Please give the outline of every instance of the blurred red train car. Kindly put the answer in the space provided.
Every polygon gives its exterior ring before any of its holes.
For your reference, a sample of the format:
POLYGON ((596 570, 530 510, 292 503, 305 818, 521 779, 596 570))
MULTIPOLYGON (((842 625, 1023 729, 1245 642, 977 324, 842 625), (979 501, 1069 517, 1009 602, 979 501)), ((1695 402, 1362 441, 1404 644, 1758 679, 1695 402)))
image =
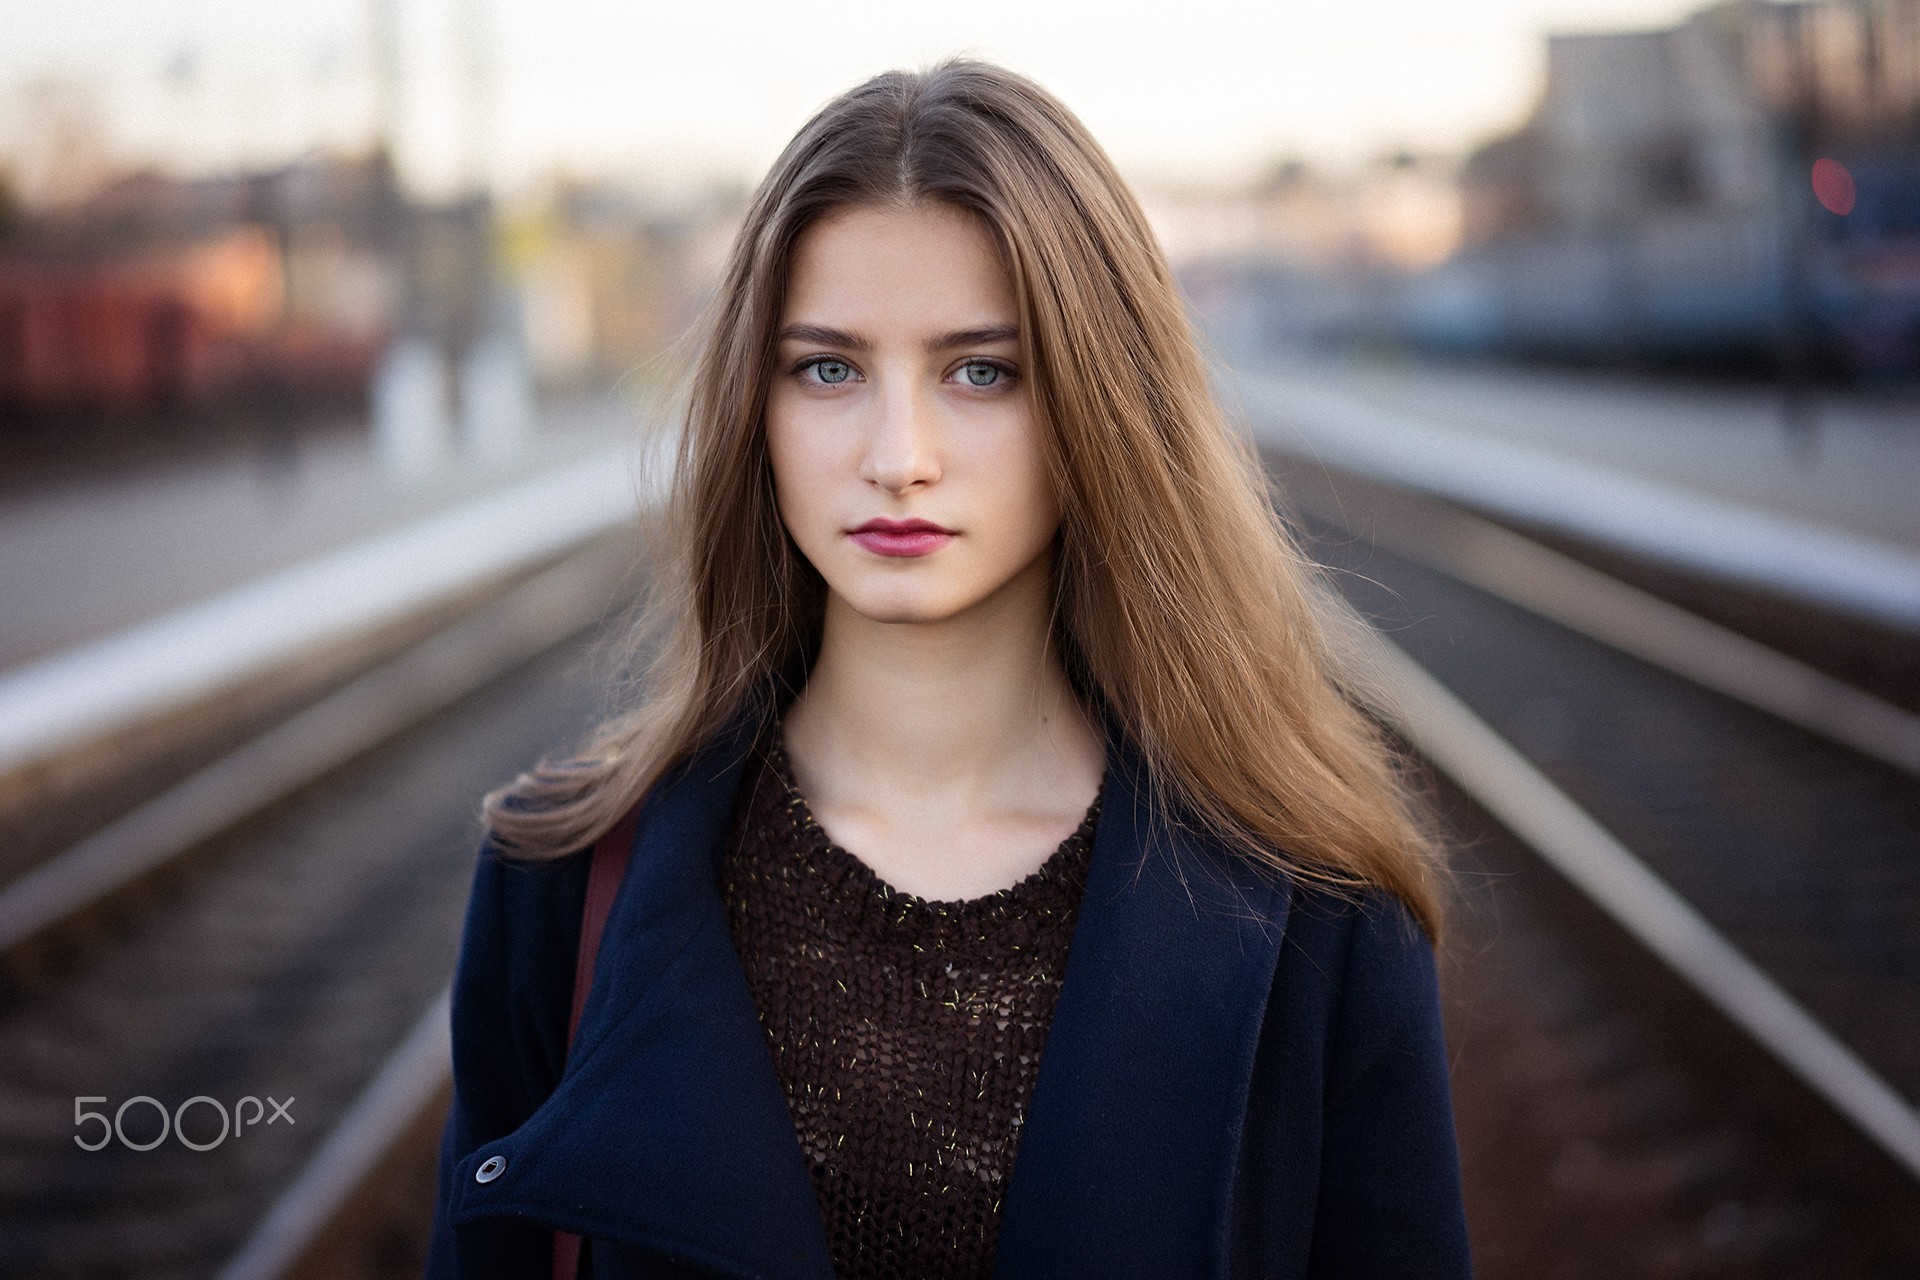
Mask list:
POLYGON ((379 348, 379 335, 336 330, 289 311, 282 254, 265 228, 245 224, 187 246, 117 255, 0 255, 0 412, 23 417, 212 406, 263 394, 361 395, 379 348))

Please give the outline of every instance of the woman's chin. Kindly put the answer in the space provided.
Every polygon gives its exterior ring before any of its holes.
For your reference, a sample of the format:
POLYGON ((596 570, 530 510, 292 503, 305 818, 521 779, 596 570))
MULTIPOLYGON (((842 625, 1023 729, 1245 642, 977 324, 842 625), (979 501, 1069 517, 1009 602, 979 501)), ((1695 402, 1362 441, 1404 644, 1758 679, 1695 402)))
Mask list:
POLYGON ((952 590, 937 590, 934 583, 890 583, 842 594, 840 598, 850 612, 869 622, 904 625, 929 625, 949 621, 961 615, 978 602, 972 595, 952 590))
POLYGON ((900 625, 931 625, 949 621, 964 610, 940 603, 917 600, 890 599, 851 605, 852 611, 867 622, 900 625))

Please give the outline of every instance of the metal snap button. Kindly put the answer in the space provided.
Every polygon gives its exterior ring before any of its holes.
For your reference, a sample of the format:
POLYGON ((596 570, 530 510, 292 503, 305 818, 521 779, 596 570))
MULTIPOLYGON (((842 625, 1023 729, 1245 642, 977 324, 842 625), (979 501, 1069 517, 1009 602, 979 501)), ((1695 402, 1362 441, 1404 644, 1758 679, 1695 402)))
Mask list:
POLYGON ((491 1182, 503 1173, 507 1163, 504 1157, 496 1155, 489 1158, 478 1167, 475 1174, 476 1182, 483 1184, 491 1182))

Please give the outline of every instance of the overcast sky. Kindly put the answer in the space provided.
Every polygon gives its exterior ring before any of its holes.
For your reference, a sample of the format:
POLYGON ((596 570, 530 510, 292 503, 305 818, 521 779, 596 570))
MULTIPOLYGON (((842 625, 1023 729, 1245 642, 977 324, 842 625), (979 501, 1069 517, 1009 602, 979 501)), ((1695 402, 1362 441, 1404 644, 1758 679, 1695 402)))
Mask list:
MULTIPOLYGON (((1233 181, 1284 155, 1344 163, 1396 147, 1456 149, 1519 120, 1538 91, 1544 33, 1670 24, 1698 5, 1667 0, 1414 0, 1272 1, 1000 0, 918 5, 907 0, 844 0, 835 6, 762 0, 400 0, 406 91, 402 158, 426 188, 450 181, 461 156, 456 6, 478 4, 494 68, 492 178, 506 184, 555 168, 668 182, 755 177, 806 115, 832 94, 876 71, 969 51, 1031 73, 1062 97, 1138 180, 1233 181)), ((92 85, 115 153, 195 168, 278 161, 316 140, 349 145, 367 136, 373 115, 366 0, 6 0, 7 36, 0 44, 0 112, 28 82, 51 75, 92 85)))

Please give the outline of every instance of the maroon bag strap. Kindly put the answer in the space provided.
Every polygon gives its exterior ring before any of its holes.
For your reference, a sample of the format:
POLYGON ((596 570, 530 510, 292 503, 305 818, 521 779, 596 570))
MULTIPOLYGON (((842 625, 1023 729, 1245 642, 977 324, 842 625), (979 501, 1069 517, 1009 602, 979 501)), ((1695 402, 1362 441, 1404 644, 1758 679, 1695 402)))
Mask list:
MULTIPOLYGON (((635 806, 593 846, 573 986, 568 1035, 569 1055, 594 978, 595 965, 604 927, 623 878, 640 819, 640 805, 635 806)), ((576 1280, 582 1241, 577 1234, 556 1231, 554 1235, 552 1280, 576 1280)))

